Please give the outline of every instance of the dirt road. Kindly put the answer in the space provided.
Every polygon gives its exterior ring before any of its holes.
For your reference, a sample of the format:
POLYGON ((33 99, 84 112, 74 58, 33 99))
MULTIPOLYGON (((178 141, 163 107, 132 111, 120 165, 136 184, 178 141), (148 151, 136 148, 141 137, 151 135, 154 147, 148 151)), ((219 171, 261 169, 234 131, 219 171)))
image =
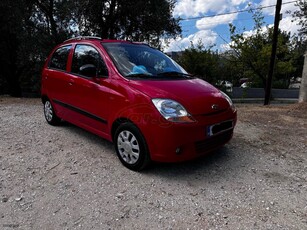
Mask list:
POLYGON ((232 141, 213 155, 191 162, 176 164, 156 164, 144 172, 138 173, 129 170, 122 166, 117 158, 112 144, 94 135, 69 124, 53 127, 46 123, 43 116, 42 105, 39 99, 14 99, 0 96, 0 229, 307 229, 307 104, 265 107, 258 105, 238 105, 238 123, 232 141))

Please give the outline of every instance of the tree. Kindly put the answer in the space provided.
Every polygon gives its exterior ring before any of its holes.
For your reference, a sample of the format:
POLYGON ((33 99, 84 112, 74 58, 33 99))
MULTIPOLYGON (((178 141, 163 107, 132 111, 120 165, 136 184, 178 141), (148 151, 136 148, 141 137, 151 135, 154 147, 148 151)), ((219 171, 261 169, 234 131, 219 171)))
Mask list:
POLYGON ((137 0, 126 1, 122 0, 90 0, 88 1, 80 1, 76 12, 77 18, 77 23, 79 26, 80 34, 90 34, 99 36, 103 38, 107 38, 112 39, 116 38, 137 41, 147 42, 154 46, 159 47, 161 42, 159 41, 163 37, 170 37, 175 36, 181 33, 181 30, 178 19, 173 18, 172 11, 174 7, 175 1, 171 0, 155 0, 157 1, 147 0, 143 1, 137 0))
POLYGON ((60 43, 64 40, 73 35, 74 33, 72 28, 74 24, 74 11, 75 1, 67 0, 62 1, 52 0, 32 0, 33 4, 32 9, 32 16, 27 22, 27 30, 30 30, 35 33, 36 40, 39 37, 46 44, 53 46, 60 43))
POLYGON ((3 88, 2 90, 8 93, 13 96, 21 96, 21 90, 19 82, 19 79, 22 73, 24 66, 22 65, 20 66, 18 55, 21 42, 20 37, 20 33, 23 29, 23 22, 28 16, 28 11, 29 9, 25 1, 18 1, 2 0, 0 3, 0 32, 1 36, 0 45, 0 67, 1 69, 0 74, 1 84, 0 89, 3 88))
POLYGON ((299 30, 300 34, 305 41, 307 40, 307 1, 305 0, 299 0, 298 2, 297 0, 297 5, 299 8, 299 10, 295 11, 293 15, 299 22, 298 24, 301 25, 301 29, 299 30))
POLYGON ((30 91, 34 90, 38 93, 39 87, 40 72, 45 59, 53 47, 57 44, 61 42, 69 36, 69 22, 71 17, 68 5, 69 1, 60 1, 50 0, 46 1, 38 0, 25 0, 15 1, 3 0, 0 4, 0 10, 1 14, 0 19, 1 31, 0 52, 1 63, 0 86, 0 93, 4 92, 17 97, 21 96, 22 90, 30 91))
POLYGON ((224 75, 219 74, 219 69, 220 71, 219 64, 220 66, 219 58, 220 60, 218 53, 211 51, 210 47, 206 49, 200 40, 197 45, 192 44, 188 49, 184 50, 178 59, 179 64, 183 67, 190 73, 198 76, 202 78, 211 83, 215 84, 217 80, 225 80, 223 79, 217 79, 224 75))
MULTIPOLYGON (((230 24, 231 42, 232 40, 231 46, 234 56, 243 64, 242 76, 249 78, 252 81, 265 88, 268 71, 271 52, 273 29, 268 27, 264 27, 262 12, 258 10, 253 15, 254 23, 255 21, 254 33, 248 36, 243 33, 239 33, 236 31, 236 27, 230 24)), ((277 58, 275 67, 273 87, 288 87, 290 79, 295 71, 295 67, 293 65, 293 61, 290 34, 285 32, 279 31, 277 49, 277 58)))
POLYGON ((42 66, 47 56, 55 45, 60 43, 68 38, 79 34, 84 35, 97 35, 106 38, 114 38, 131 39, 137 41, 146 41, 158 47, 160 43, 160 39, 165 36, 175 36, 181 32, 178 20, 172 17, 172 11, 174 7, 174 0, 143 1, 137 0, 128 1, 118 0, 89 0, 85 1, 79 0, 21 0, 17 1, 5 0, 0 0, 0 63, 1 67, 0 78, 0 94, 4 93, 8 93, 13 96, 21 97, 22 91, 30 91, 39 92, 40 82, 40 74, 42 66))

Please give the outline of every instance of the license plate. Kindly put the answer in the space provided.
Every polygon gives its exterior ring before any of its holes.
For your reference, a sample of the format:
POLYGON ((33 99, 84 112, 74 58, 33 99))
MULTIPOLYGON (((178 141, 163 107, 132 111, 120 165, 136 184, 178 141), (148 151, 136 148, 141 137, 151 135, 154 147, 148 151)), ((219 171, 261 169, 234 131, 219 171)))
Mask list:
POLYGON ((222 123, 217 123, 207 127, 207 136, 213 136, 223 132, 229 130, 233 128, 233 120, 227 120, 229 121, 220 122, 222 123))

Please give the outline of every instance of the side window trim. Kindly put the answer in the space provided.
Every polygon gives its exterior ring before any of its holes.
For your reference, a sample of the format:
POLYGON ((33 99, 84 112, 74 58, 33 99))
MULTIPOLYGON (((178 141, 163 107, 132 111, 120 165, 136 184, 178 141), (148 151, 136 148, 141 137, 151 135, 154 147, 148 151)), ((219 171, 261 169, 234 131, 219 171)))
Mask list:
MULTIPOLYGON (((73 69, 73 67, 75 59, 75 54, 78 47, 82 46, 86 46, 90 47, 97 52, 98 56, 98 57, 100 60, 98 64, 101 63, 103 63, 105 70, 106 68, 107 74, 108 75, 100 75, 97 77, 108 78, 109 76, 109 71, 108 71, 106 63, 103 57, 97 48, 91 44, 85 43, 77 43, 79 44, 75 44, 72 51, 72 56, 70 65, 69 69, 70 73, 79 77, 89 79, 93 77, 86 76, 82 74, 78 73, 76 73, 73 69)), ((99 69, 99 66, 98 67, 99 69)), ((97 71, 98 73, 98 70, 97 71)))
POLYGON ((71 44, 67 45, 64 45, 60 47, 59 47, 53 52, 51 57, 48 63, 47 67, 48 69, 57 70, 63 72, 67 72, 67 68, 69 60, 69 58, 72 46, 71 44), (62 49, 64 48, 68 48, 67 56, 66 58, 66 62, 65 69, 58 68, 54 67, 51 66, 51 63, 55 54, 58 50, 62 49))

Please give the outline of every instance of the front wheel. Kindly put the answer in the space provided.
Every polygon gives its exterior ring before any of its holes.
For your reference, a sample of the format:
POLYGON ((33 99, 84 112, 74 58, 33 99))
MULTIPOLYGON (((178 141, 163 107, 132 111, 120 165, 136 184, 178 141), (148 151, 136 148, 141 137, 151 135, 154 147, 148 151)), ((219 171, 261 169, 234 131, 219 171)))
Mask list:
POLYGON ((149 153, 146 142, 143 136, 139 130, 136 126, 130 123, 124 123, 119 126, 115 133, 114 140, 115 148, 118 156, 122 164, 128 168, 135 171, 139 171, 145 168, 150 162, 150 158, 149 153))
POLYGON ((54 109, 50 101, 48 100, 47 99, 44 103, 44 112, 45 118, 48 123, 52 125, 57 125, 59 124, 61 119, 60 118, 56 116, 54 109))

